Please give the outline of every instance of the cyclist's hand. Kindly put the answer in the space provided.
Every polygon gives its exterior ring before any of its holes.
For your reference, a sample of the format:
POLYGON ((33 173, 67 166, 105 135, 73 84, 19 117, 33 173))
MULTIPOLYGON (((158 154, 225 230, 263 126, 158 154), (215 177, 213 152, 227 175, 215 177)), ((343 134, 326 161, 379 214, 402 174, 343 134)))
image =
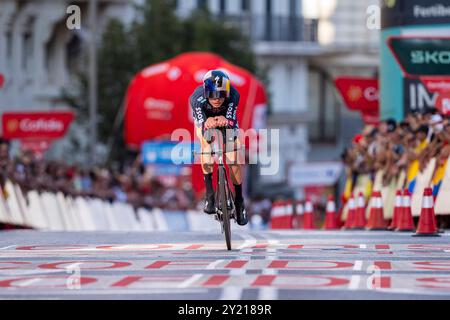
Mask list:
POLYGON ((223 116, 217 116, 219 117, 215 117, 217 126, 220 127, 226 127, 228 123, 227 119, 223 116))
POLYGON ((207 130, 215 128, 217 125, 217 121, 216 123, 215 118, 208 118, 204 125, 204 129, 207 130))

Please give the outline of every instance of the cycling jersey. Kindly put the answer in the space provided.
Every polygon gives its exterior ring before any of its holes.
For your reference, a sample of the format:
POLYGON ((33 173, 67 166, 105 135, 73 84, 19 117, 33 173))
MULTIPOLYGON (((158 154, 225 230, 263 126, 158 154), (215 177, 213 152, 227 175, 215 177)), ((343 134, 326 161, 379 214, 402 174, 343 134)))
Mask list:
POLYGON ((197 127, 201 127, 203 128, 206 121, 209 117, 223 116, 227 119, 229 128, 238 129, 237 112, 237 108, 239 104, 240 96, 239 92, 231 85, 230 97, 226 98, 224 102, 220 108, 215 108, 209 104, 208 99, 204 97, 203 93, 204 91, 203 86, 199 86, 190 97, 190 103, 193 113, 194 120, 197 127))

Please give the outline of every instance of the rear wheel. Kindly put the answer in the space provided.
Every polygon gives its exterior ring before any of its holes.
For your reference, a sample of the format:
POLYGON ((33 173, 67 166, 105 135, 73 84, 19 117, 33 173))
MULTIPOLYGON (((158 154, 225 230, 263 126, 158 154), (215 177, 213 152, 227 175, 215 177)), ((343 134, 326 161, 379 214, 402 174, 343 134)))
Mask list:
POLYGON ((225 236, 226 243, 228 250, 231 250, 231 240, 230 217, 230 211, 228 210, 227 201, 226 187, 225 170, 223 167, 219 167, 219 195, 221 207, 222 215, 222 220, 225 236))

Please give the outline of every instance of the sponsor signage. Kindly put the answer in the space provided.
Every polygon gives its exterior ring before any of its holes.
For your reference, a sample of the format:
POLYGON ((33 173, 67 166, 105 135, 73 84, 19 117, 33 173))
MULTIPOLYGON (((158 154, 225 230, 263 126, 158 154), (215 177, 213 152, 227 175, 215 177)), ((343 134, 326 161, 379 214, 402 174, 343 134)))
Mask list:
POLYGON ((432 92, 428 91, 426 85, 421 82, 420 79, 404 78, 404 113, 407 114, 411 112, 425 112, 427 109, 436 107, 439 94, 438 92, 432 92))
POLYGON ((320 162, 316 163, 296 163, 292 164, 289 168, 288 178, 288 182, 291 187, 318 186, 333 186, 337 182, 340 177, 343 170, 343 165, 339 162, 320 162))
POLYGON ((436 108, 441 111, 442 114, 446 115, 450 115, 450 76, 446 77, 421 77, 420 79, 430 94, 438 94, 435 104, 436 108))
POLYGON ((52 142, 51 140, 41 139, 23 139, 25 140, 21 140, 21 149, 24 151, 31 151, 35 154, 42 154, 47 151, 50 147, 52 142))
POLYGON ((335 85, 346 105, 348 109, 355 111, 359 111, 363 120, 366 124, 377 124, 379 121, 379 89, 378 80, 374 78, 350 77, 339 77, 335 79, 335 85))
POLYGON ((185 143, 168 141, 164 141, 160 142, 147 142, 143 144, 142 149, 142 156, 144 165, 188 165, 194 163, 193 150, 198 151, 199 147, 198 143, 194 142, 189 142, 185 143))
POLYGON ((71 111, 57 112, 48 111, 50 112, 5 112, 2 117, 3 137, 7 139, 53 139, 62 138, 66 133, 70 125, 74 118, 74 114, 71 111))
POLYGON ((450 38, 435 38, 403 37, 392 37, 388 39, 388 44, 397 61, 402 69, 405 75, 411 77, 425 75, 433 76, 450 75, 450 38))
POLYGON ((373 78, 349 77, 340 77, 335 79, 335 85, 341 95, 347 106, 350 110, 367 111, 377 111, 379 107, 379 93, 378 80, 373 78))
POLYGON ((382 28, 387 28, 400 26, 415 25, 450 24, 450 4, 448 1, 436 0, 381 0, 380 2, 382 6, 381 19, 381 24, 382 28))

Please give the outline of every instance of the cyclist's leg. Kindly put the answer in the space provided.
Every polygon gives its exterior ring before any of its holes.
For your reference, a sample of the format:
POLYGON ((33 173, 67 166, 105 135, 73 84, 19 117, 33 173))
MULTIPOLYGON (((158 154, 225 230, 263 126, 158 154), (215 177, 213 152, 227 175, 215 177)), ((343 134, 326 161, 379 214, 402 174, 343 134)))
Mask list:
MULTIPOLYGON (((201 157, 201 161, 202 169, 204 174, 212 174, 213 168, 213 164, 214 158, 209 154, 202 154, 201 157)), ((198 139, 199 139, 201 146, 201 152, 204 153, 210 153, 211 151, 211 146, 204 138, 202 132, 202 128, 200 127, 201 128, 196 127, 196 134, 198 139)))
POLYGON ((231 178, 234 185, 242 185, 242 167, 244 159, 242 155, 243 150, 240 150, 241 146, 241 143, 237 135, 238 132, 237 129, 233 129, 234 133, 233 134, 233 140, 231 140, 231 137, 227 137, 226 150, 227 151, 226 156, 226 162, 230 168, 231 178), (234 151, 232 150, 239 150, 239 151, 234 151))
MULTIPOLYGON (((201 160, 202 170, 204 175, 204 179, 206 190, 206 197, 205 201, 204 212, 208 214, 215 214, 215 204, 213 184, 212 180, 213 164, 213 159, 212 155, 208 154, 201 154, 201 160)), ((196 135, 200 141, 201 147, 201 153, 207 153, 211 152, 211 145, 207 143, 207 141, 203 137, 202 130, 201 126, 200 128, 196 127, 196 135)))

